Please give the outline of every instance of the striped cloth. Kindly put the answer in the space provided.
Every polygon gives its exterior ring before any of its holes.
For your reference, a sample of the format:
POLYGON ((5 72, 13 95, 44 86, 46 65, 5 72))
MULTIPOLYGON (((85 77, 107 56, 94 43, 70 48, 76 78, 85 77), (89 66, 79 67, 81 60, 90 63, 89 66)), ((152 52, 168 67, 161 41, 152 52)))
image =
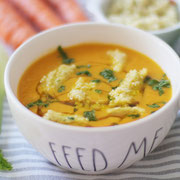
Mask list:
POLYGON ((156 180, 160 179, 167 180, 179 180, 180 178, 180 118, 180 112, 171 130, 165 140, 150 154, 146 158, 127 169, 120 172, 104 175, 83 175, 70 172, 61 169, 57 167, 49 162, 44 158, 27 142, 19 131, 12 118, 8 105, 7 101, 6 99, 4 103, 3 118, 2 133, 0 136, 0 149, 2 149, 5 156, 13 166, 13 170, 9 172, 0 172, 0 180, 5 180, 9 179, 16 180, 77 180, 156 180))

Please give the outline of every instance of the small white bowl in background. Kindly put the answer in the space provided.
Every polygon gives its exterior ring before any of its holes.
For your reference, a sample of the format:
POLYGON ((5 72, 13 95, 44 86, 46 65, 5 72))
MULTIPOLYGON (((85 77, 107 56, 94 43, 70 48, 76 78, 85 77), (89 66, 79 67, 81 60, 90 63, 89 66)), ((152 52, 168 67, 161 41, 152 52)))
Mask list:
POLYGON ((27 140, 45 157, 54 164, 62 168, 72 171, 87 174, 102 174, 123 169, 131 165, 136 161, 141 159, 154 149, 164 139, 171 127, 175 119, 177 112, 180 107, 180 63, 179 58, 170 46, 154 36, 138 29, 121 25, 97 23, 84 23, 78 24, 62 26, 46 31, 34 36, 19 47, 10 58, 6 67, 5 74, 5 87, 8 100, 12 114, 20 130, 27 140), (84 127, 77 127, 61 124, 47 120, 35 114, 21 104, 17 97, 17 90, 19 81, 26 69, 38 58, 61 45, 63 47, 75 45, 82 43, 90 43, 92 42, 111 44, 115 44, 130 48, 140 52, 153 59, 164 70, 171 82, 172 88, 172 97, 170 101, 158 111, 146 117, 136 121, 116 126, 106 127, 96 127, 92 128, 84 127))
MULTIPOLYGON (((108 23, 112 23, 107 19, 106 14, 106 13, 109 3, 113 0, 90 0, 86 2, 86 7, 87 9, 90 13, 94 21, 108 23)), ((146 31, 152 34, 157 36, 169 44, 172 44, 178 37, 179 36, 180 38, 180 22, 175 25, 167 28, 155 31, 146 31)), ((173 0, 177 3, 178 10, 179 20, 180 18, 180 0, 173 0)))

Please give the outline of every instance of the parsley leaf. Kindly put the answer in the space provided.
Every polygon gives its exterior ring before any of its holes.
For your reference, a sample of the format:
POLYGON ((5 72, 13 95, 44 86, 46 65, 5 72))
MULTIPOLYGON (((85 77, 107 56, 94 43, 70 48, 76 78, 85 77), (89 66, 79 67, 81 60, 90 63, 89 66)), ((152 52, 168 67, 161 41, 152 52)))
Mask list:
POLYGON ((147 83, 151 78, 152 77, 146 76, 144 80, 144 83, 147 83))
POLYGON ((73 117, 68 117, 69 120, 75 120, 75 118, 73 117))
POLYGON ((147 105, 148 107, 153 108, 157 108, 161 107, 157 104, 155 103, 151 105, 147 105))
POLYGON ((88 118, 89 121, 96 121, 95 111, 93 110, 91 111, 85 111, 83 114, 84 117, 88 118))
POLYGON ((109 94, 107 97, 109 101, 113 100, 113 99, 109 94))
POLYGON ((167 76, 165 72, 163 75, 163 79, 164 78, 167 76))
POLYGON ((47 102, 41 102, 43 101, 39 99, 39 100, 32 102, 26 105, 26 106, 28 109, 36 105, 39 106, 41 106, 48 107, 49 103, 47 102))
POLYGON ((103 93, 101 92, 103 91, 99 89, 95 89, 95 92, 99 94, 103 93))
POLYGON ((57 49, 62 58, 63 65, 64 64, 70 64, 74 62, 74 59, 73 58, 69 58, 60 45, 59 47, 58 45, 58 49, 57 49))
POLYGON ((92 66, 89 64, 87 65, 80 65, 75 67, 79 69, 82 68, 90 68, 92 66))
POLYGON ((116 87, 112 87, 113 90, 117 88, 119 86, 114 86, 116 87))
POLYGON ((164 101, 158 103, 165 104, 167 103, 164 101))
POLYGON ((134 119, 140 117, 140 115, 138 114, 132 114, 128 115, 128 117, 132 117, 134 119))
POLYGON ((151 114, 155 113, 157 111, 151 111, 151 114))
POLYGON ((107 78, 109 83, 110 82, 117 80, 118 79, 114 76, 114 72, 112 70, 108 69, 104 69, 104 71, 100 72, 100 75, 104 77, 106 80, 107 78))
POLYGON ((76 75, 84 75, 91 76, 91 73, 90 72, 86 70, 87 71, 81 71, 76 73, 76 75))
POLYGON ((65 90, 65 86, 61 86, 58 88, 58 92, 61 92, 65 90))
POLYGON ((93 80, 90 82, 99 83, 102 81, 98 79, 94 79, 96 80, 93 80))
POLYGON ((8 171, 12 170, 13 167, 12 166, 3 156, 1 149, 0 152, 0 170, 8 170, 8 171))
POLYGON ((79 110, 76 108, 73 109, 74 113, 75 112, 79 110))
POLYGON ((162 78, 160 81, 153 79, 149 78, 151 79, 147 80, 148 85, 152 87, 153 90, 158 91, 160 96, 163 94, 164 94, 164 92, 163 88, 170 88, 170 81, 168 80, 166 80, 162 78))

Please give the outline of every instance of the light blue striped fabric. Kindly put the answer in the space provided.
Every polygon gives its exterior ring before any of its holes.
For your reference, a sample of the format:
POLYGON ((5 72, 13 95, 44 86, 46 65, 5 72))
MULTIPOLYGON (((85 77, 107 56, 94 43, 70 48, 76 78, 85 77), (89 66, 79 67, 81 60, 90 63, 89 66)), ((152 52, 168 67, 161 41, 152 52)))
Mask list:
POLYGON ((2 149, 5 156, 13 166, 13 170, 10 172, 0 172, 0 180, 12 179, 13 180, 75 180, 73 179, 82 180, 156 180, 160 179, 175 180, 180 180, 180 113, 166 139, 157 147, 153 153, 149 154, 146 158, 127 169, 121 172, 117 172, 112 174, 104 175, 82 175, 69 172, 60 169, 49 162, 44 158, 34 149, 31 146, 24 138, 19 131, 12 118, 6 99, 4 103, 3 120, 2 133, 0 136, 0 149, 2 149))

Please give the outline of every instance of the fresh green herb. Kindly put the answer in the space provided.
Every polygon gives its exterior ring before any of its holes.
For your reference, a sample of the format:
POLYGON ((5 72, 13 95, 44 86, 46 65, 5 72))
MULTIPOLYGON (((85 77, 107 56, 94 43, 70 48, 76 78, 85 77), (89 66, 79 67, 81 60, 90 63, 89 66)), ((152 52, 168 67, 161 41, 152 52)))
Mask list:
POLYGON ((58 92, 61 92, 65 90, 65 86, 61 86, 58 88, 58 92))
POLYGON ((153 108, 157 108, 161 107, 157 104, 155 103, 151 105, 147 105, 148 107, 153 108))
POLYGON ((145 82, 149 83, 147 84, 153 88, 151 89, 158 91, 160 96, 163 94, 164 94, 164 92, 163 88, 170 88, 170 81, 168 80, 161 79, 160 81, 153 79, 150 78, 150 79, 145 82))
POLYGON ((113 90, 117 88, 119 86, 114 86, 116 87, 112 87, 113 90))
POLYGON ((96 80, 93 80, 90 82, 99 83, 102 81, 98 79, 94 79, 96 80))
POLYGON ((79 69, 82 68, 90 68, 92 66, 89 64, 87 65, 80 65, 75 67, 79 69))
POLYGON ((109 94, 107 97, 110 102, 112 99, 112 98, 109 94))
POLYGON ((154 103, 150 105, 147 104, 148 107, 153 108, 159 108, 161 106, 158 104, 166 104, 166 102, 165 101, 161 101, 163 102, 154 103))
POLYGON ((162 104, 166 104, 166 102, 164 101, 158 103, 162 104))
POLYGON ((106 80, 107 78, 109 83, 110 82, 117 80, 118 79, 114 76, 114 72, 112 70, 108 69, 104 69, 104 71, 100 72, 100 75, 104 77, 106 80))
POLYGON ((99 89, 95 89, 95 92, 99 94, 103 93, 101 92, 103 91, 99 89))
POLYGON ((163 78, 167 77, 166 76, 165 72, 163 75, 163 78))
POLYGON ((144 83, 147 83, 151 78, 152 77, 146 76, 144 80, 144 83))
POLYGON ((151 114, 155 113, 157 111, 151 111, 151 114))
POLYGON ((2 150, 0 150, 0 170, 8 170, 8 171, 12 170, 12 165, 3 157, 2 150))
POLYGON ((26 105, 27 108, 30 108, 36 105, 39 106, 41 106, 48 107, 49 103, 47 102, 41 102, 43 101, 39 99, 39 100, 32 102, 26 105))
POLYGON ((60 45, 59 47, 58 45, 58 51, 62 58, 62 59, 63 64, 70 64, 74 62, 74 59, 73 58, 69 58, 60 45))
POLYGON ((72 117, 68 117, 69 120, 74 120, 76 118, 72 117))
POLYGON ((76 73, 76 75, 83 75, 92 76, 90 72, 86 70, 87 71, 81 71, 76 73))
POLYGON ((63 59, 63 64, 70 64, 74 62, 74 59, 70 58, 72 59, 63 59))
POLYGON ((154 79, 150 79, 148 82, 148 85, 153 86, 159 84, 159 81, 158 81, 154 79))
POLYGON ((77 107, 76 109, 75 107, 73 111, 75 112, 78 111, 77 107))
POLYGON ((93 110, 91 111, 86 111, 83 113, 84 117, 88 118, 89 121, 96 121, 95 111, 93 110))
POLYGON ((170 82, 171 81, 162 79, 159 84, 160 87, 163 87, 170 88, 170 82))
POLYGON ((140 117, 140 115, 138 114, 132 114, 128 115, 128 117, 132 117, 134 119, 140 117))

